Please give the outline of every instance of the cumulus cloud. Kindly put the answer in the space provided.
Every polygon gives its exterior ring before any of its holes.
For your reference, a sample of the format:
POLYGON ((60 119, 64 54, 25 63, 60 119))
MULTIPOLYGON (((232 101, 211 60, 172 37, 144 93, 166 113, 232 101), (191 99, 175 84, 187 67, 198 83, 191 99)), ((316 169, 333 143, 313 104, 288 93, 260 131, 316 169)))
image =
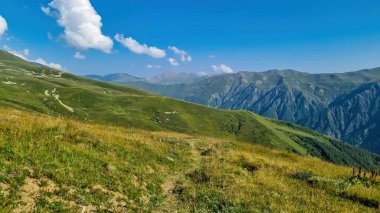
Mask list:
POLYGON ((76 52, 73 57, 76 59, 81 59, 82 60, 86 58, 85 55, 81 54, 80 52, 76 52))
POLYGON ((123 46, 127 48, 131 51, 137 54, 145 54, 150 56, 154 58, 162 58, 166 57, 166 52, 156 47, 149 47, 148 45, 144 44, 140 44, 139 42, 135 40, 131 37, 125 38, 123 34, 116 34, 115 36, 115 40, 122 44, 123 46))
POLYGON ((24 49, 23 51, 23 55, 27 57, 27 55, 28 57, 30 53, 29 49, 24 49))
MULTIPOLYGON (((187 56, 186 59, 187 62, 191 62, 192 60, 192 56, 187 56)), ((182 58, 181 59, 182 61, 182 58)))
POLYGON ((23 55, 23 54, 16 51, 7 51, 10 53, 24 60, 28 60, 27 57, 23 55))
POLYGON ((182 62, 191 62, 192 60, 192 56, 191 56, 185 51, 178 48, 174 46, 169 46, 168 49, 173 51, 174 53, 175 54, 179 56, 182 62))
POLYGON ((5 46, 4 44, 3 49, 12 54, 24 60, 28 60, 28 58, 26 57, 28 57, 30 53, 29 49, 24 49, 24 50, 20 52, 21 51, 16 51, 12 49, 6 45, 5 46))
POLYGON ((1 15, 0 17, 0 36, 1 38, 8 29, 8 26, 6 21, 1 15))
POLYGON ((162 67, 159 65, 155 65, 149 64, 145 67, 148 69, 159 69, 162 67))
POLYGON ((33 62, 35 62, 40 64, 46 66, 56 69, 61 70, 63 69, 61 65, 59 64, 53 63, 49 63, 44 60, 45 59, 39 58, 38 59, 33 62))
POLYGON ((101 17, 94 9, 89 0, 54 0, 49 3, 48 7, 41 7, 42 11, 46 14, 57 18, 57 22, 63 29, 64 27, 63 37, 69 45, 80 50, 93 49, 101 50, 106 53, 110 53, 113 47, 113 43, 112 39, 104 35, 101 30, 102 26, 101 17))
POLYGON ((179 66, 179 63, 173 58, 169 58, 168 60, 171 65, 174 66, 179 66))
POLYGON ((12 49, 6 45, 5 46, 4 44, 3 49, 12 54, 24 60, 41 64, 42 65, 50 67, 56 69, 60 70, 64 70, 64 68, 59 64, 53 63, 49 63, 44 60, 45 59, 39 58, 35 60, 32 60, 28 59, 29 54, 30 56, 30 51, 29 49, 25 49, 21 51, 16 51, 12 49))
POLYGON ((224 64, 220 64, 222 65, 212 65, 211 68, 216 72, 230 73, 234 73, 234 70, 228 66, 224 64))

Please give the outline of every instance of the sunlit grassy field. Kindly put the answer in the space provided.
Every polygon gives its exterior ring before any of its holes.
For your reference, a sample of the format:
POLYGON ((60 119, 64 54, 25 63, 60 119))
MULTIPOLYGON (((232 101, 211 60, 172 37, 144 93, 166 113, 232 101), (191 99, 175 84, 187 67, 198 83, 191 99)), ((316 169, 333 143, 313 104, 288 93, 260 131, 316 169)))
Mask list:
POLYGON ((106 126, 116 126, 129 129, 133 128, 154 131, 163 131, 195 135, 199 137, 214 137, 258 144, 272 148, 285 150, 307 156, 313 156, 339 164, 354 166, 359 166, 369 169, 379 169, 377 165, 380 161, 380 156, 365 151, 293 124, 271 120, 247 111, 239 111, 221 110, 155 95, 147 92, 124 86, 87 79, 28 62, 16 57, 9 53, 0 50, 0 107, 15 109, 85 122, 93 124, 102 124, 106 126))
POLYGON ((268 119, 246 111, 220 110, 163 97, 132 88, 87 79, 24 61, 8 53, 0 51, 0 212, 108 212, 300 212, 378 212, 380 200, 379 182, 367 178, 352 176, 352 168, 343 166, 360 166, 368 170, 379 169, 380 156, 362 150, 296 125, 268 119))
POLYGON ((316 158, 297 155, 291 152, 271 149, 264 146, 241 142, 231 138, 227 139, 162 131, 149 131, 83 122, 66 118, 57 118, 46 115, 9 109, 0 109, 0 207, 3 211, 78 212, 101 211, 126 212, 130 211, 147 212, 326 212, 379 212, 380 188, 379 181, 352 176, 352 168, 332 164, 316 158))

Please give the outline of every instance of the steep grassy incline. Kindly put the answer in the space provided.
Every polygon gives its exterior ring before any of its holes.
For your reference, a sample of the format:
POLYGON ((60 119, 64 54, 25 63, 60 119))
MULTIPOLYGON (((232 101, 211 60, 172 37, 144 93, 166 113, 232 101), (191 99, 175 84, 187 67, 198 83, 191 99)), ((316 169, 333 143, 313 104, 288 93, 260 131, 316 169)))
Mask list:
MULTIPOLYGON (((353 176, 351 168, 328 163, 317 158, 301 156, 285 151, 280 151, 249 143, 242 143, 235 140, 200 136, 161 131, 148 131, 82 122, 61 117, 57 118, 36 113, 0 109, 0 212, 187 212, 378 212, 380 201, 380 191, 379 178, 372 180, 367 172, 366 178, 353 176)), ((301 134, 314 134, 290 125, 293 132, 301 134)), ((264 124, 275 128, 279 126, 265 119, 264 124)))
POLYGON ((368 168, 375 168, 376 164, 380 161, 378 156, 331 139, 308 130, 285 123, 275 122, 246 111, 237 111, 219 110, 155 95, 142 91, 126 87, 78 77, 67 73, 63 73, 46 67, 41 67, 18 59, 5 52, 0 52, 0 106, 17 109, 37 112, 55 116, 62 116, 88 122, 104 124, 124 127, 158 131, 167 130, 183 133, 227 138, 264 145, 273 148, 287 150, 305 155, 313 155, 337 163, 368 168))

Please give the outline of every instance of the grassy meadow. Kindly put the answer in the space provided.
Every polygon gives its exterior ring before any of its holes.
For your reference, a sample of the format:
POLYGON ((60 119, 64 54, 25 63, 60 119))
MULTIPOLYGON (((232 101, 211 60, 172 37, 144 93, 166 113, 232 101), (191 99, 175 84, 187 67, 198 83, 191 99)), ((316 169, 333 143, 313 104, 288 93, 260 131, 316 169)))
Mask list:
POLYGON ((361 167, 368 170, 379 169, 380 156, 354 147, 299 126, 262 117, 250 112, 221 110, 164 97, 128 87, 87 79, 24 61, 8 53, 0 51, 0 212, 301 212, 378 212, 380 200, 379 180, 352 176, 352 167, 361 167))
POLYGON ((259 145, 228 139, 163 131, 146 131, 132 128, 114 127, 107 125, 89 123, 66 118, 59 118, 28 112, 2 108, 0 114, 0 206, 3 211, 70 212, 110 211, 119 212, 292 212, 379 212, 380 188, 379 179, 375 181, 368 178, 352 177, 352 168, 332 164, 316 158, 297 155, 291 152, 272 149, 259 145))
POLYGON ((0 107, 3 107, 75 120, 93 124, 101 124, 107 126, 117 126, 129 129, 132 128, 153 131, 163 131, 188 134, 204 137, 214 137, 253 143, 276 149, 286 150, 300 155, 317 157, 334 163, 353 166, 360 166, 367 169, 379 169, 380 156, 365 151, 293 124, 271 120, 247 111, 235 111, 215 109, 200 105, 163 97, 129 87, 83 78, 46 67, 27 62, 4 51, 0 51, 0 107))

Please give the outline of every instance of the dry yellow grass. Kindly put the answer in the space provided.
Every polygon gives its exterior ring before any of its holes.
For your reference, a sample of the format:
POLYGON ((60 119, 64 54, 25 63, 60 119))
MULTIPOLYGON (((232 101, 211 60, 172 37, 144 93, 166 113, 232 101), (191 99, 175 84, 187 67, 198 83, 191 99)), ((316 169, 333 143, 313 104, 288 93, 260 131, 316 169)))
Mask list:
POLYGON ((316 158, 299 156, 288 152, 270 149, 257 145, 224 139, 167 132, 153 132, 94 124, 20 111, 0 109, 0 207, 6 211, 63 211, 72 212, 107 209, 115 212, 140 211, 172 212, 177 210, 181 212, 368 212, 378 212, 380 189, 378 182, 351 177, 351 168, 332 164, 316 158))

